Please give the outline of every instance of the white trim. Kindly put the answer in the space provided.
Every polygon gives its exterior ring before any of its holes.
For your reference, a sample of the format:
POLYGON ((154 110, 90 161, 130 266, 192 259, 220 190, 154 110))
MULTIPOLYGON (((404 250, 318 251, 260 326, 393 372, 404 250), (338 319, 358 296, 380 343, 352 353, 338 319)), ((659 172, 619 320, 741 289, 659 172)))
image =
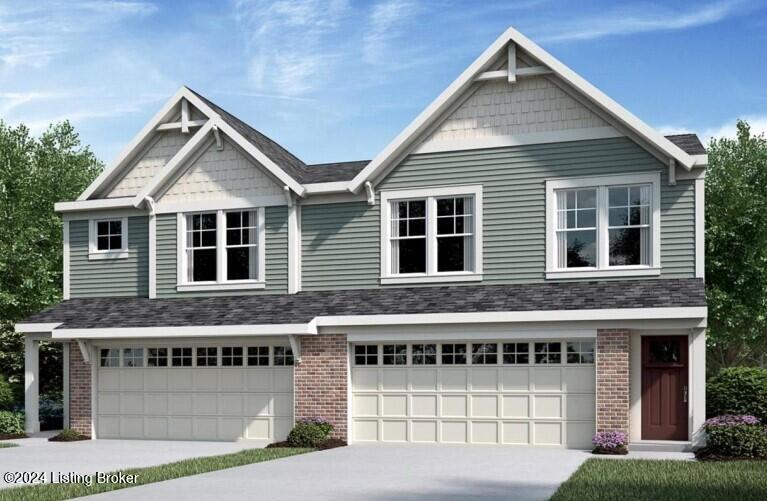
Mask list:
POLYGON ((373 342, 420 342, 443 341, 478 341, 515 340, 522 339, 526 340, 557 339, 567 340, 578 339, 596 339, 596 329, 577 329, 575 330, 522 330, 506 331, 502 330, 494 331, 469 332, 463 331, 440 331, 436 332, 370 331, 365 332, 357 331, 347 334, 347 340, 352 343, 373 342))
POLYGON ((708 165, 708 154, 698 154, 696 155, 692 155, 692 157, 694 161, 694 166, 697 167, 704 167, 708 165))
POLYGON ((706 176, 706 167, 701 167, 695 166, 691 171, 687 171, 683 170, 681 172, 677 172, 676 177, 677 180, 687 180, 704 179, 706 176))
POLYGON ((212 200, 200 200, 180 202, 158 202, 156 208, 156 214, 163 214, 185 212, 198 212, 224 210, 249 209, 255 207, 282 206, 286 205, 286 201, 284 195, 271 195, 267 196, 256 196, 244 198, 232 198, 212 200))
POLYGON ((123 259, 128 258, 129 254, 128 249, 128 217, 107 217, 105 218, 97 218, 89 219, 89 249, 88 260, 123 259), (109 222, 112 221, 121 221, 121 246, 119 250, 98 250, 97 245, 97 223, 102 222, 109 222))
POLYGON ((510 27, 499 37, 455 80, 420 114, 375 157, 350 183, 349 189, 357 194, 364 182, 380 176, 387 168, 391 167, 390 163, 403 155, 430 125, 441 116, 446 109, 472 86, 477 75, 489 69, 499 56, 506 56, 506 46, 511 41, 518 45, 517 52, 522 49, 546 66, 552 69, 557 76, 586 96, 619 123, 646 140, 651 145, 659 150, 666 156, 675 158, 685 169, 689 170, 695 162, 693 158, 662 135, 650 127, 515 29, 510 27))
POLYGON ((696 278, 705 278, 705 178, 699 178, 695 180, 695 274, 696 278))
POLYGON ((39 411, 39 382, 40 378, 39 369, 39 341, 32 336, 25 336, 24 341, 24 385, 25 391, 24 395, 25 415, 25 432, 29 434, 40 432, 39 411))
POLYGON ((186 125, 187 129, 184 132, 182 122, 171 122, 162 124, 156 127, 155 131, 166 131, 171 130, 182 129, 182 132, 188 133, 188 128, 199 127, 203 126, 207 120, 189 120, 186 125))
POLYGON ((443 152, 469 150, 539 144, 623 137, 625 136, 613 127, 607 126, 559 131, 532 133, 504 136, 494 136, 465 139, 443 140, 433 140, 422 143, 413 150, 412 154, 420 154, 436 152, 443 152))
POLYGON ((706 329, 692 329, 690 333, 689 353, 688 357, 689 365, 689 375, 688 379, 689 391, 689 436, 695 447, 702 446, 705 438, 701 428, 706 418, 706 329))
POLYGON ((380 223, 381 247, 380 251, 381 261, 381 283, 418 283, 481 280, 483 272, 483 189, 482 185, 458 185, 415 189, 395 190, 385 190, 380 192, 381 212, 380 223), (436 245, 436 224, 434 219, 429 215, 436 210, 435 198, 445 196, 472 196, 474 200, 473 207, 473 243, 474 269, 470 272, 437 272, 436 245), (391 202, 400 199, 412 199, 423 198, 427 199, 426 218, 426 235, 427 257, 426 262, 427 270, 425 274, 400 275, 391 273, 390 238, 391 229, 390 218, 391 202))
POLYGON ((62 214, 62 221, 73 221, 95 219, 103 219, 146 216, 149 212, 148 210, 131 208, 132 209, 110 209, 75 212, 67 212, 62 214))
POLYGON ((24 323, 23 322, 15 324, 14 331, 18 333, 49 333, 62 324, 61 322, 37 323, 24 323))
POLYGON ((367 196, 365 193, 355 194, 347 191, 342 193, 320 194, 312 195, 302 200, 300 205, 316 205, 336 203, 341 203, 365 201, 367 200, 367 196))
POLYGON ((210 326, 164 327, 114 328, 84 329, 59 329, 54 332, 53 339, 126 339, 203 337, 218 336, 271 336, 292 334, 301 335, 317 335, 316 329, 311 322, 307 324, 279 324, 210 326))
POLYGON ((66 300, 70 299, 70 225, 68 220, 63 220, 63 255, 62 259, 63 263, 62 277, 63 287, 63 299, 66 300))
POLYGON ((208 291, 223 291, 246 290, 264 289, 266 285, 264 281, 257 281, 244 281, 240 283, 235 282, 227 283, 204 283, 196 284, 192 283, 182 284, 178 284, 175 289, 179 292, 208 291))
POLYGON ((92 211, 90 210, 125 208, 134 208, 133 197, 121 197, 119 198, 111 198, 91 200, 64 202, 58 202, 54 204, 54 208, 55 212, 92 211))
POLYGON ((300 206, 296 203, 292 203, 288 209, 287 229, 288 237, 288 294, 294 294, 300 291, 300 271, 301 249, 300 244, 299 215, 300 206))
POLYGON ((156 219, 156 214, 153 210, 148 217, 148 250, 149 254, 148 259, 148 294, 149 298, 156 298, 156 289, 157 282, 156 278, 157 274, 157 260, 156 251, 157 247, 156 242, 157 242, 156 219))
POLYGON ((305 191, 306 195, 322 194, 341 193, 348 192, 348 181, 342 181, 338 182, 332 182, 314 183, 304 184, 305 191))
POLYGON ((660 274, 661 266, 661 228, 660 171, 612 175, 548 179, 545 181, 546 193, 546 279, 565 278, 593 278, 616 276, 651 276, 660 274), (608 243, 605 237, 607 227, 606 196, 606 187, 629 184, 652 184, 652 224, 651 228, 652 252, 649 266, 630 266, 612 267, 608 266, 608 243), (556 190, 586 187, 597 187, 597 267, 586 269, 581 268, 569 269, 561 269, 557 267, 556 240, 556 190))

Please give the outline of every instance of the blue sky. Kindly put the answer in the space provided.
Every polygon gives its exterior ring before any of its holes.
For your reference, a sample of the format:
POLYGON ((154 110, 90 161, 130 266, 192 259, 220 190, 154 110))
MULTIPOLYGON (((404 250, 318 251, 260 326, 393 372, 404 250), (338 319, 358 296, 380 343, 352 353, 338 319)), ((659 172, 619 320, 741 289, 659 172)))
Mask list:
POLYGON ((666 133, 692 131, 704 136, 731 134, 737 117, 749 118, 757 131, 767 130, 767 7, 764 0, 719 0, 639 2, 540 0, 481 1, 463 0, 284 0, 188 1, 0 0, 0 118, 12 124, 25 123, 37 134, 53 121, 70 119, 102 160, 110 161, 179 86, 185 83, 272 137, 308 163, 372 158, 510 24, 518 29, 641 118, 666 133))

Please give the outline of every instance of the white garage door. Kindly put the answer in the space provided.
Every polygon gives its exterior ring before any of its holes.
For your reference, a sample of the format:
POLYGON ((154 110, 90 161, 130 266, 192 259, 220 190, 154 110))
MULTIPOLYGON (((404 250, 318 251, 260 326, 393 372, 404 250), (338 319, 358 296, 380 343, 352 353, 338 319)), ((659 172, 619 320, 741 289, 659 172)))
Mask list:
POLYGON ((592 340, 549 340, 541 341, 414 343, 388 344, 357 344, 353 346, 352 391, 353 440, 357 442, 425 442, 562 446, 576 448, 589 448, 595 428, 595 384, 594 345, 592 340))
POLYGON ((99 349, 99 366, 97 382, 97 438, 114 438, 193 440, 234 440, 243 439, 273 442, 285 439, 293 424, 293 357, 289 347, 265 345, 212 345, 208 344, 160 347, 130 346, 99 349))

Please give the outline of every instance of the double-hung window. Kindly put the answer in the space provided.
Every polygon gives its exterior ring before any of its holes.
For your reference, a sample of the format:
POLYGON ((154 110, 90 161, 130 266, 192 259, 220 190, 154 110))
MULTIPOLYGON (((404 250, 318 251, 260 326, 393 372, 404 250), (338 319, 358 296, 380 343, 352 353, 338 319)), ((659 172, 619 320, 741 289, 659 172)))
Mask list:
POLYGON ((110 219, 95 219, 90 221, 89 228, 89 259, 115 259, 128 257, 128 218, 114 218, 110 219))
POLYGON ((608 276, 654 275, 660 274, 660 173, 643 173, 638 174, 550 180, 546 182, 547 196, 547 278, 578 278, 608 276))
POLYGON ((178 279, 178 290, 204 290, 258 288, 264 287, 264 262, 265 258, 264 241, 264 209, 241 210, 237 209, 185 214, 179 214, 178 220, 180 245, 178 279))
POLYGON ((481 280, 482 262, 482 186, 466 186, 462 187, 444 187, 421 190, 381 191, 382 215, 382 283, 406 283, 481 280))

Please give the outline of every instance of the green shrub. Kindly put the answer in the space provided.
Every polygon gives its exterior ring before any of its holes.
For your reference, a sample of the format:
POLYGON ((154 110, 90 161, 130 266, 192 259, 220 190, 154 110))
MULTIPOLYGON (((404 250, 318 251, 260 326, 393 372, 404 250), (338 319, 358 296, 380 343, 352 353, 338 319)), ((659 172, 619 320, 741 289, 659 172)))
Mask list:
POLYGON ((14 404, 15 400, 13 391, 11 385, 3 375, 0 375, 0 410, 11 410, 14 404))
POLYGON ((329 422, 321 418, 314 418, 297 422, 289 434, 287 440, 290 445, 294 447, 315 447, 326 439, 334 427, 329 422))
POLYGON ((709 417, 730 414, 752 415, 760 419, 763 423, 767 422, 767 368, 734 367, 723 369, 709 380, 707 384, 707 413, 709 417))
POLYGON ((706 452, 717 456, 737 458, 746 458, 767 459, 767 429, 755 416, 743 415, 724 415, 707 420, 703 427, 706 432, 706 452))
POLYGON ((71 429, 65 429, 53 437, 49 438, 49 441, 58 442, 65 442, 85 440, 89 440, 91 437, 86 436, 75 430, 71 429))
POLYGON ((7 411, 0 411, 0 435, 23 435, 25 432, 25 420, 24 413, 7 411))

